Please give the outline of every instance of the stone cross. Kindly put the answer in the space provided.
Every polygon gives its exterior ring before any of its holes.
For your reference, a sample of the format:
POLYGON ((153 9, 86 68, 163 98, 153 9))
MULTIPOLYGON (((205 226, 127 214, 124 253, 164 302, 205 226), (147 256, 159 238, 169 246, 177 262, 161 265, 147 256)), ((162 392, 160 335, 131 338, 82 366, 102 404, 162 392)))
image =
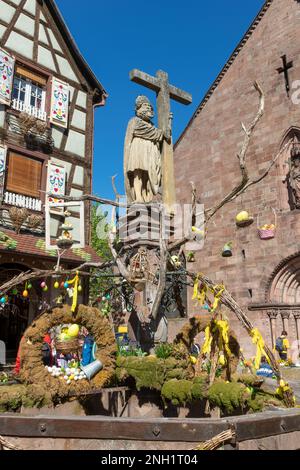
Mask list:
POLYGON ((284 73, 285 82, 287 94, 287 96, 289 96, 290 88, 289 75, 288 70, 289 72, 289 69, 293 68, 293 61, 287 62, 287 58, 284 54, 281 58, 283 63, 283 67, 278 68, 277 70, 279 74, 284 73))
MULTIPOLYGON (((192 95, 169 84, 168 75, 165 71, 158 71, 155 77, 149 75, 136 69, 135 69, 130 72, 130 79, 134 82, 146 87, 156 92, 157 98, 158 127, 164 131, 168 130, 170 115, 170 98, 182 104, 187 105, 192 104, 192 95)), ((163 199, 165 205, 170 211, 176 202, 175 195, 174 162, 173 153, 173 143, 164 140, 162 151, 162 177, 163 199)))

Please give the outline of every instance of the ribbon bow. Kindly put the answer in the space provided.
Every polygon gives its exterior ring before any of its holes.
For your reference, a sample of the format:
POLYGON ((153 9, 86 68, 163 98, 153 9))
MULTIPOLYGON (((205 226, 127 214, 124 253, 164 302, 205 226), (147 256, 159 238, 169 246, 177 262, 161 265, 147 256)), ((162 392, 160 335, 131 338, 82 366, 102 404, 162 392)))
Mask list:
POLYGON ((71 280, 68 281, 69 286, 70 285, 74 285, 74 290, 72 307, 71 310, 73 314, 76 311, 78 299, 78 294, 79 276, 79 272, 76 272, 76 273, 75 277, 71 280))

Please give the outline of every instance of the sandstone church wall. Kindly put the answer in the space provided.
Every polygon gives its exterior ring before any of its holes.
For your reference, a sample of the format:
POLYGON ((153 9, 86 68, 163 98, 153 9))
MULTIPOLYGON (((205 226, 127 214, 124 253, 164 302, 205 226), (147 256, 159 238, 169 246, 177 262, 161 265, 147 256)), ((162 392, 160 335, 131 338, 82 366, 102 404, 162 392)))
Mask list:
MULTIPOLYGON (((266 102, 265 114, 252 137, 247 158, 250 177, 262 174, 273 157, 279 150, 291 127, 300 128, 300 104, 294 101, 299 96, 296 89, 291 89, 289 97, 286 92, 284 75, 278 73, 278 68, 282 67, 282 56, 286 55, 288 61, 293 61, 293 67, 288 71, 291 86, 300 87, 295 81, 300 80, 300 3, 294 0, 274 0, 265 3, 265 12, 203 108, 191 122, 177 144, 175 152, 175 173, 178 202, 191 202, 190 180, 195 182, 199 197, 207 208, 212 207, 234 188, 241 178, 237 156, 243 140, 241 121, 248 126, 258 110, 258 97, 252 84, 256 79, 264 90, 266 102)), ((265 180, 252 188, 241 198, 223 208, 209 225, 204 249, 196 254, 196 264, 189 267, 207 274, 218 283, 223 282, 246 310, 252 304, 261 304, 268 300, 268 284, 276 267, 283 259, 299 252, 300 215, 299 210, 291 210, 288 204, 288 192, 283 180, 287 173, 287 155, 283 155, 265 180), (276 209, 278 230, 274 239, 267 241, 259 240, 256 223, 247 228, 238 228, 235 223, 235 217, 242 209, 250 212, 254 217, 273 222, 272 208, 276 209), (221 255, 223 245, 229 241, 233 241, 233 257, 225 259, 221 255)), ((269 318, 266 311, 249 311, 250 318, 265 334, 270 343, 271 339, 269 318)), ((232 325, 239 337, 243 337, 244 333, 237 321, 233 320, 232 325)), ((189 316, 199 312, 199 308, 189 301, 189 316)), ((290 332, 294 339, 296 335, 294 319, 289 319, 290 332)), ((282 329, 281 318, 277 318, 276 332, 282 329)), ((248 340, 242 339, 247 349, 248 340)))

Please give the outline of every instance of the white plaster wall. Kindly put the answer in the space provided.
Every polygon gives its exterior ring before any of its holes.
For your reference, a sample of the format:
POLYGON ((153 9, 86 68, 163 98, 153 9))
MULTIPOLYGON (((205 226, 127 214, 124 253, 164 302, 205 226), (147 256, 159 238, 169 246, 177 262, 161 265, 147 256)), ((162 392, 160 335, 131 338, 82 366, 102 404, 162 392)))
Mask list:
POLYGON ((39 41, 40 41, 48 45, 49 45, 49 44, 46 34, 44 25, 40 24, 39 31, 39 41))
POLYGON ((51 237, 55 237, 57 236, 57 232, 59 225, 59 221, 51 217, 50 220, 50 235, 51 237))
MULTIPOLYGON (((27 1, 24 7, 24 10, 32 14, 33 15, 35 15, 36 11, 36 6, 37 0, 27 0, 27 1)), ((19 2, 19 0, 18 0, 18 4, 19 2)))
POLYGON ((11 0, 11 4, 12 3, 18 6, 21 2, 21 0, 11 0))
POLYGON ((49 30, 49 33, 53 48, 60 52, 63 52, 52 30, 49 30))
POLYGON ((39 46, 38 49, 38 63, 52 70, 56 71, 56 68, 53 60, 52 55, 50 51, 41 46, 39 46))
POLYGON ((5 3, 1 0, 0 3, 1 18, 4 22, 9 23, 10 23, 16 10, 15 9, 14 7, 9 5, 5 3))
POLYGON ((46 19, 43 13, 41 11, 40 16, 40 20, 44 21, 45 23, 46 21, 46 19))
POLYGON ((70 102, 74 101, 73 100, 75 89, 70 85, 69 84, 70 96, 70 102))
POLYGON ((31 59, 33 58, 33 41, 30 40, 19 34, 13 31, 10 35, 6 45, 11 49, 25 57, 31 59))
POLYGON ((76 104, 81 107, 86 109, 87 105, 87 94, 81 91, 79 91, 77 99, 77 103, 76 104))
POLYGON ((0 25, 0 39, 1 39, 3 35, 6 30, 6 27, 2 25, 0 25))
POLYGON ((59 65, 60 71, 63 76, 72 80, 76 82, 76 83, 80 83, 79 82, 75 74, 68 61, 60 56, 56 55, 57 60, 59 65))
MULTIPOLYGON (((68 223, 70 223, 72 224, 74 228, 72 232, 73 240, 76 241, 80 241, 80 221, 79 217, 78 219, 74 217, 68 217, 68 223)), ((72 208, 72 211, 75 212, 74 208, 72 208)), ((76 248, 76 246, 73 247, 76 248)))
POLYGON ((62 141, 63 136, 64 134, 64 130, 60 128, 53 126, 52 129, 52 136, 54 140, 55 145, 55 149, 56 148, 60 149, 62 141))
POLYGON ((84 184, 84 168, 79 166, 76 166, 75 172, 74 174, 73 183, 77 185, 83 186, 84 184))
POLYGON ((4 127, 5 119, 5 105, 0 104, 0 127, 4 127))
POLYGON ((86 113, 84 113, 80 111, 75 109, 73 116, 72 122, 72 126, 85 131, 86 129, 86 113))
POLYGON ((16 23, 16 29, 18 29, 32 36, 34 36, 35 24, 34 20, 23 14, 21 14, 18 19, 16 23))
POLYGON ((68 132, 70 133, 69 134, 65 150, 68 152, 72 153, 81 157, 85 157, 85 137, 84 135, 72 130, 68 132))

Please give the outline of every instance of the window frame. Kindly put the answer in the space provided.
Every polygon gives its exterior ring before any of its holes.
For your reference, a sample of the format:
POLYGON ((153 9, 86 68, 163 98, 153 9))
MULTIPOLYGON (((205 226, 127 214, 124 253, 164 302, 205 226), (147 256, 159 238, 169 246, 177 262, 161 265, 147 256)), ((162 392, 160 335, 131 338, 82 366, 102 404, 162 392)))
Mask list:
POLYGON ((17 115, 21 112, 13 108, 12 103, 13 102, 14 80, 17 74, 17 67, 23 68, 34 74, 41 75, 45 78, 46 82, 45 89, 45 106, 44 111, 46 114, 46 119, 47 127, 50 128, 51 126, 50 120, 51 102, 51 93, 53 74, 47 70, 30 62, 18 57, 19 56, 15 55, 15 65, 13 81, 13 86, 11 99, 10 112, 17 115))

